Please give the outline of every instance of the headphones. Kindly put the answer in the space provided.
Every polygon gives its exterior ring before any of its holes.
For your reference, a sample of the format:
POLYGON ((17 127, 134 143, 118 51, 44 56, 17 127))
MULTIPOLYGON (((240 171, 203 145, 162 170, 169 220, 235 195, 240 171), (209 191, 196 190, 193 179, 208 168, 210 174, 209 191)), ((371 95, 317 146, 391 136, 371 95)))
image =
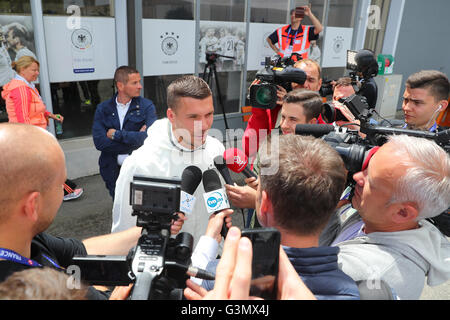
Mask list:
POLYGON ((439 105, 436 111, 434 112, 437 112, 441 110, 442 109, 442 105, 439 105))

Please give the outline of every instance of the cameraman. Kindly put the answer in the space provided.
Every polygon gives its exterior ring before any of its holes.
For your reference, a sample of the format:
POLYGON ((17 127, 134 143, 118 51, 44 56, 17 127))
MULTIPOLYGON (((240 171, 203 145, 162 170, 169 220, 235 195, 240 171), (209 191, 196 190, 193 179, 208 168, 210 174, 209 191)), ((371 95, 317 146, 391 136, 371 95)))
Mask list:
MULTIPOLYGON (((339 230, 332 243, 340 248, 339 261, 342 270, 356 281, 371 278, 374 284, 379 280, 383 280, 393 289, 400 299, 418 299, 423 289, 425 277, 429 286, 438 285, 450 279, 450 244, 444 235, 431 223, 426 219, 434 217, 450 206, 450 156, 433 141, 404 135, 395 135, 390 137, 389 141, 378 149, 364 169, 352 176, 357 185, 351 203, 340 208, 336 215, 339 230)), ((321 245, 330 245, 322 241, 321 245)))
MULTIPOLYGON (((99 254, 108 255, 126 255, 136 244, 141 232, 140 228, 134 227, 120 233, 95 237, 81 241, 74 239, 66 239, 48 235, 45 231, 52 223, 62 202, 63 196, 63 185, 66 178, 65 160, 63 152, 58 142, 50 133, 36 126, 22 124, 0 123, 0 165, 2 172, 0 179, 0 281, 4 280, 15 272, 36 267, 51 267, 63 272, 71 263, 75 255, 99 254)), ((88 294, 88 299, 106 299, 108 295, 100 292, 90 287, 88 294)))
MULTIPOLYGON (((286 95, 287 91, 279 85, 277 94, 278 98, 277 106, 273 109, 252 108, 252 114, 247 124, 242 140, 242 148, 248 157, 254 156, 258 150, 260 142, 264 140, 267 135, 272 129, 280 127, 281 117, 280 112, 284 96, 286 95), (256 149, 252 148, 256 145, 256 149)), ((296 83, 292 83, 292 89, 302 88, 318 92, 322 85, 321 70, 320 66, 315 60, 305 59, 295 63, 294 67, 304 71, 306 74, 306 81, 301 85, 296 83)), ((318 123, 324 123, 321 117, 319 115, 318 123)), ((251 84, 257 83, 258 79, 251 84)))

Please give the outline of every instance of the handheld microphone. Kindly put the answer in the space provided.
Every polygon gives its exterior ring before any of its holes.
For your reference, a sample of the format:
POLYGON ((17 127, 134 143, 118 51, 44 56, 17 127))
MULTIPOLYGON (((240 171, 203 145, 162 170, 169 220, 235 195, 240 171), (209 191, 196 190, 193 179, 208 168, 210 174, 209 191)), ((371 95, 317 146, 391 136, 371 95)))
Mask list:
POLYGON ((327 134, 334 131, 335 129, 336 128, 332 125, 324 124, 297 124, 295 128, 295 134, 300 135, 311 135, 317 138, 319 138, 326 134, 327 134))
POLYGON ((195 192, 202 179, 202 171, 198 167, 194 166, 189 166, 184 169, 181 178, 180 206, 180 211, 186 215, 188 215, 192 213, 196 199, 193 195, 195 192))
POLYGON ((223 157, 219 155, 214 158, 214 164, 217 169, 227 184, 232 185, 234 184, 234 181, 232 179, 228 168, 223 157))
POLYGON ((232 171, 238 173, 242 173, 248 178, 253 177, 257 178, 257 176, 248 166, 248 158, 242 150, 235 148, 231 148, 224 151, 223 157, 225 160, 228 168, 232 171))
MULTIPOLYGON (((202 180, 205 192, 204 197, 205 202, 208 213, 213 213, 217 214, 219 211, 230 208, 228 198, 225 191, 222 187, 220 179, 216 172, 212 168, 203 172, 203 180, 202 180)), ((224 220, 222 228, 221 235, 225 238, 228 231, 224 220)))

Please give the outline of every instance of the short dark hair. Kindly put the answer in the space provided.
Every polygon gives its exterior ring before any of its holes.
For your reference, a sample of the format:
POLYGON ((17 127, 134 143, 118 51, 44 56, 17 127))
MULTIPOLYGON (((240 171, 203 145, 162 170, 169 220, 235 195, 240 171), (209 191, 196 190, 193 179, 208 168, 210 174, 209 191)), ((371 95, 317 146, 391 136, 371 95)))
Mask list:
POLYGON ((447 76, 443 73, 439 71, 435 70, 423 70, 409 76, 406 82, 406 86, 411 89, 418 89, 416 88, 425 89, 429 89, 430 94, 438 101, 442 100, 446 100, 449 98, 450 88, 450 84, 447 76))
POLYGON ((347 176, 343 161, 337 152, 323 140, 314 138, 310 136, 286 135, 277 135, 279 139, 269 136, 265 143, 270 144, 264 150, 274 150, 278 148, 279 152, 261 153, 261 169, 270 167, 278 160, 278 171, 270 175, 260 175, 261 190, 266 192, 272 204, 276 224, 283 229, 288 230, 298 235, 310 235, 320 233, 327 223, 337 206, 345 186, 347 176))
POLYGON ((299 88, 291 91, 286 94, 283 99, 283 102, 297 104, 301 104, 303 108, 303 112, 305 116, 308 122, 314 118, 318 118, 321 112, 323 102, 321 97, 319 93, 309 90, 303 88, 299 88))
POLYGON ((114 82, 116 86, 118 81, 119 82, 126 84, 128 81, 130 73, 131 74, 135 74, 140 72, 136 69, 132 67, 128 66, 122 66, 118 68, 117 68, 114 75, 114 82))
POLYGON ((201 100, 213 95, 207 83, 202 79, 196 76, 192 75, 186 75, 172 81, 167 88, 167 104, 168 108, 175 110, 177 106, 178 99, 184 97, 188 97, 201 100))

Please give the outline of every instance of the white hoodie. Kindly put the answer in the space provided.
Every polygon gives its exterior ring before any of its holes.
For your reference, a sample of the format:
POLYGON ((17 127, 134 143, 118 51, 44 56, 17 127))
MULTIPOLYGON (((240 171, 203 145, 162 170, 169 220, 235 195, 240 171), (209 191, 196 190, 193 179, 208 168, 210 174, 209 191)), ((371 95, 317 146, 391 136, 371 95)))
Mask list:
MULTIPOLYGON (((195 150, 188 150, 177 143, 173 136, 171 124, 167 118, 163 118, 154 122, 147 132, 148 136, 144 142, 143 146, 133 152, 124 162, 122 167, 116 184, 115 197, 113 207, 112 228, 112 232, 116 232, 125 230, 136 225, 136 216, 131 216, 132 208, 129 203, 130 197, 130 183, 135 175, 159 177, 176 178, 181 179, 182 172, 187 166, 194 165, 198 167, 203 172, 214 167, 213 159, 218 155, 222 155, 225 149, 222 143, 218 140, 208 135, 205 143, 202 147, 195 150)), ((203 200, 204 188, 201 182, 194 195, 197 199, 192 213, 184 223, 181 232, 188 232, 194 236, 194 245, 205 232, 208 222, 209 215, 203 200)))
POLYGON ((435 286, 445 282, 450 279, 450 243, 444 235, 432 224, 425 220, 419 222, 420 227, 412 230, 393 232, 375 232, 350 240, 339 243, 340 251, 338 255, 338 262, 342 270, 356 281, 361 280, 368 280, 368 286, 376 285, 376 279, 383 279, 393 289, 400 299, 420 299, 426 276, 428 285, 435 286))

